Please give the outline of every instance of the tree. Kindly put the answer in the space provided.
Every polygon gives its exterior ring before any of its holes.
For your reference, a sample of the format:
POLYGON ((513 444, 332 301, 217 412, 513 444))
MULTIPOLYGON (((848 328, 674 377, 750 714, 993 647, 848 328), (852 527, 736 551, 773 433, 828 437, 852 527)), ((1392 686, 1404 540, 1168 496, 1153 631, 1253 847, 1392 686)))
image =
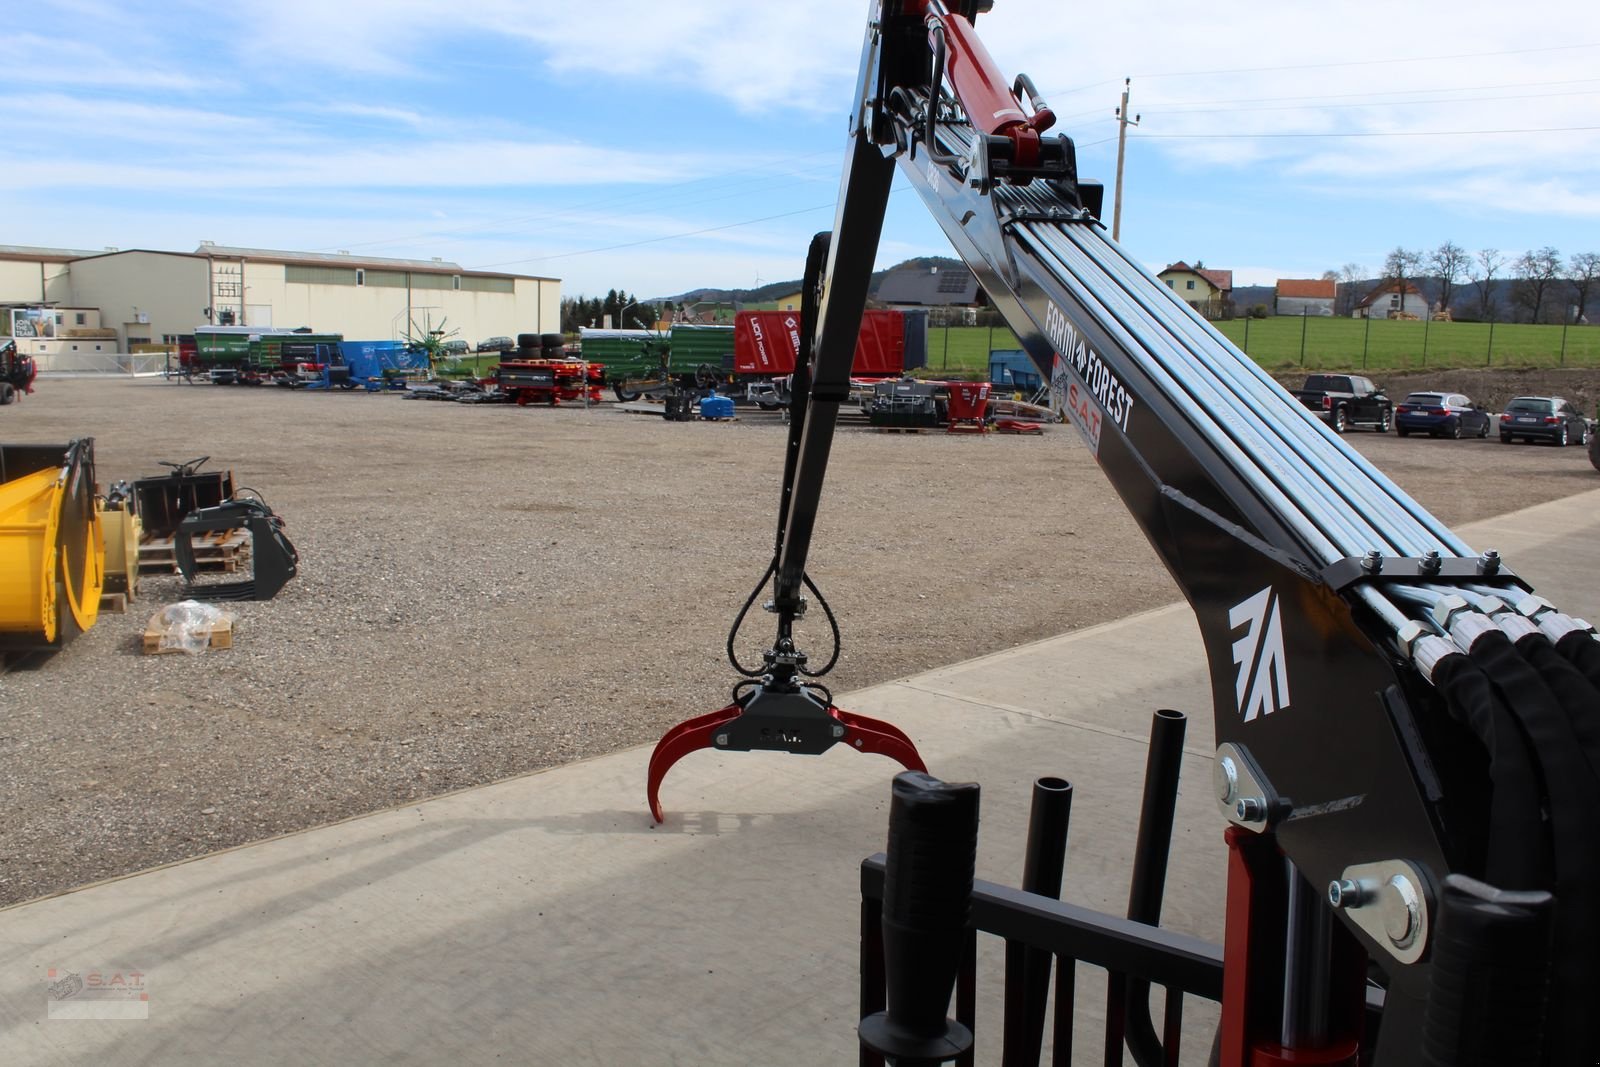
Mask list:
POLYGON ((1497 272, 1506 262, 1497 248, 1487 248, 1479 251, 1467 268, 1468 279, 1477 288, 1476 317, 1481 321, 1494 321, 1496 310, 1493 287, 1497 272))
POLYGON ((1405 308, 1405 298, 1408 279, 1414 279, 1420 272, 1424 258, 1423 252, 1396 246, 1386 257, 1383 269, 1385 279, 1394 281, 1400 297, 1399 310, 1403 312, 1405 308))
POLYGON ((1553 289, 1561 268, 1560 254, 1554 247, 1546 246, 1536 250, 1531 250, 1518 257, 1513 266, 1516 278, 1512 293, 1513 302, 1528 313, 1528 322, 1536 323, 1542 321, 1546 297, 1553 289))
POLYGON ((1591 289, 1600 278, 1600 253, 1588 252, 1574 254, 1569 261, 1569 281, 1575 300, 1575 322, 1586 322, 1586 307, 1591 289))
POLYGON ((1366 275, 1365 267, 1353 262, 1342 266, 1337 273, 1336 298, 1336 313, 1346 317, 1352 312, 1359 297, 1359 290, 1366 275))
POLYGON ((1439 305, 1441 310, 1450 310, 1452 295, 1468 267, 1470 259, 1469 254, 1463 249, 1447 240, 1429 254, 1428 261, 1428 269, 1439 279, 1440 287, 1439 305))

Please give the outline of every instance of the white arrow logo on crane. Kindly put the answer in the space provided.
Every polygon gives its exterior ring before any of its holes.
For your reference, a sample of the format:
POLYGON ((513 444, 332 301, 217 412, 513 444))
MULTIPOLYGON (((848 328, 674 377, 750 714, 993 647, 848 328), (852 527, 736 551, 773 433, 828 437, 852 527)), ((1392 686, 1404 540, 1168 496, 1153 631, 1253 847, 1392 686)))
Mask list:
POLYGON ((1232 644, 1232 656, 1236 669, 1236 695, 1238 707, 1246 722, 1290 705, 1279 603, 1270 585, 1229 610, 1230 631, 1245 627, 1245 634, 1232 644))

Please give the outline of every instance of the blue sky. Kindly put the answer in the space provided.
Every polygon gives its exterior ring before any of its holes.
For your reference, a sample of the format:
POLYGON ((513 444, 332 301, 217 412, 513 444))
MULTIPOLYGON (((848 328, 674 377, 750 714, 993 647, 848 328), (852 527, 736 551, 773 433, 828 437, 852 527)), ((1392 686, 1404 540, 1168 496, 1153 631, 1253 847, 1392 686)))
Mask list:
MULTIPOLYGON (((6 23, 3 102, 11 137, 0 179, 0 243, 191 250, 198 242, 455 260, 466 266, 562 278, 564 295, 598 295, 613 287, 652 297, 703 286, 742 287, 799 276, 809 235, 830 226, 867 3, 863 0, 533 3, 508 0, 280 0, 273 5, 59 0, 6 23)), ((1518 11, 1497 3, 1209 5, 1076 5, 1057 0, 999 0, 977 28, 1005 73, 1028 72, 1079 146, 1080 172, 1112 182, 1115 163, 1114 109, 1125 76, 1142 123, 1130 134, 1122 243, 1153 270, 1179 258, 1234 270, 1236 285, 1310 276, 1353 262, 1375 273, 1389 248, 1494 247, 1511 256, 1549 244, 1566 255, 1600 250, 1600 16, 1591 2, 1552 0, 1518 11)), ((950 249, 903 181, 893 196, 878 265, 950 249)))

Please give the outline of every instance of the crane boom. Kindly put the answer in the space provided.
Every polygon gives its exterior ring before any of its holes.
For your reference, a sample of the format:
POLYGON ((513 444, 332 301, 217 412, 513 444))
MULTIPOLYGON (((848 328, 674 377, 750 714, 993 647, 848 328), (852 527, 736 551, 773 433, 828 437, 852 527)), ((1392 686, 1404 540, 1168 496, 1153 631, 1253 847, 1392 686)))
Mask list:
MULTIPOLYGON (((1493 551, 1476 552, 1325 425, 1105 234, 1099 185, 1079 179, 1071 140, 1044 134, 1054 119, 1026 76, 1007 87, 971 27, 982 0, 877 0, 868 24, 835 225, 807 268, 807 366, 799 375, 772 568, 779 637, 755 686, 758 700, 796 684, 789 625, 804 608, 805 567, 838 407, 842 401, 894 167, 914 188, 1050 383, 1053 403, 1072 423, 1194 609, 1210 666, 1219 809, 1230 825, 1229 949, 1235 975, 1223 998, 1222 1063, 1303 1062, 1269 1056, 1353 1054, 1360 1035, 1290 1009, 1355 950, 1376 963, 1386 991, 1377 1062, 1418 1063, 1417 1050, 1449 1030, 1487 990, 1533 989, 1494 1020, 1537 1063, 1593 1062, 1600 1044, 1592 1008, 1600 991, 1600 644, 1593 629, 1540 597, 1493 551), (1555 943, 1494 963, 1475 953, 1537 910, 1554 908, 1555 943), (1302 921, 1307 890, 1337 912, 1340 923, 1302 921)), ((1361 1000, 1361 986, 1329 994, 1361 1000)))

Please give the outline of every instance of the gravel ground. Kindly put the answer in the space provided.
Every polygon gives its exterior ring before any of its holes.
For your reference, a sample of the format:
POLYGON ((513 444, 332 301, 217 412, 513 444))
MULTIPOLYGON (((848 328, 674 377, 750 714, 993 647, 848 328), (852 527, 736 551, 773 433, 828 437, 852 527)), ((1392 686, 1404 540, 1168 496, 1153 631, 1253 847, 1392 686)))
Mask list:
MULTIPOLYGON (((411 403, 390 395, 314 394, 127 381, 46 380, 27 402, 0 412, 0 439, 23 444, 94 435, 100 483, 160 472, 157 462, 205 455, 266 496, 301 551, 301 574, 272 602, 239 604, 234 649, 197 656, 141 656, 138 637, 150 613, 180 595, 176 579, 147 577, 129 614, 108 616, 62 652, 0 677, 0 903, 17 902, 107 877, 654 740, 671 723, 722 705, 734 676, 721 657, 726 628, 770 555, 784 428, 776 416, 750 413, 735 423, 674 424, 618 411, 411 403)), ((810 569, 842 620, 846 650, 829 684, 842 692, 1169 603, 1179 593, 1069 427, 1052 427, 1043 438, 886 435, 849 427, 839 433, 810 569)), ((1445 520, 1456 524, 1597 487, 1584 450, 1502 446, 1492 441, 1417 441, 1354 432, 1349 439, 1445 520)), ((758 612, 741 647, 754 660, 771 630, 758 612)), ((810 647, 825 651, 819 611, 810 647)))

